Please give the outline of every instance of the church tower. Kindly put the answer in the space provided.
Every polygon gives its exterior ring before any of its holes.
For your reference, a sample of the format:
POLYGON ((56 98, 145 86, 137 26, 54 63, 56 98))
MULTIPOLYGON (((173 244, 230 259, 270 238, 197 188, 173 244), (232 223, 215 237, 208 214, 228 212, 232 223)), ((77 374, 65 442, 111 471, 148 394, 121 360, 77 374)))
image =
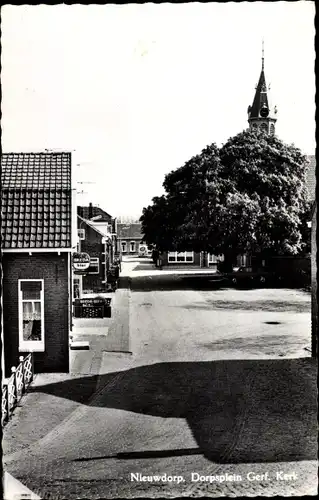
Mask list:
POLYGON ((250 130, 260 130, 267 134, 275 135, 275 125, 277 120, 276 116, 277 112, 276 106, 272 108, 269 100, 268 91, 270 86, 267 88, 264 70, 264 41, 262 44, 262 67, 253 102, 252 106, 248 106, 248 121, 250 130))

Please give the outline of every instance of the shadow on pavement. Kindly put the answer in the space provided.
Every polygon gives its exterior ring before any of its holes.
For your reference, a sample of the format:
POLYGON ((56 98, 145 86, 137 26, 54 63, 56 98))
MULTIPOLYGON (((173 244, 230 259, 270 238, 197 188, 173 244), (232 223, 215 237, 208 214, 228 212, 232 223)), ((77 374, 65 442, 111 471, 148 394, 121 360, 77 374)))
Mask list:
POLYGON ((154 275, 130 277, 124 276, 120 277, 118 288, 128 288, 134 291, 141 291, 145 292, 152 291, 163 291, 186 290, 214 290, 227 287, 228 288, 227 282, 215 278, 203 276, 199 278, 172 274, 168 275, 163 273, 163 275, 154 275))
MULTIPOLYGON (((228 289, 243 290, 241 291, 264 288, 265 289, 269 288, 282 289, 296 289, 305 291, 304 288, 293 286, 288 283, 268 283, 262 287, 256 284, 248 285, 243 284, 235 286, 226 278, 219 274, 213 273, 209 274, 205 273, 199 276, 201 271, 199 268, 198 273, 190 274, 181 274, 177 269, 176 274, 172 273, 166 274, 164 269, 161 274, 152 274, 141 276, 121 276, 118 284, 118 288, 128 288, 134 291, 141 291, 145 292, 152 291, 196 290, 209 290, 228 289)), ((154 271, 155 267, 151 264, 137 262, 137 264, 132 271, 154 271)))
MULTIPOLYGON (((199 447, 199 452, 212 461, 221 463, 274 462, 301 460, 315 460, 317 456, 317 365, 315 360, 311 358, 270 360, 233 360, 206 362, 181 362, 159 363, 99 376, 99 389, 88 404, 98 407, 112 408, 165 418, 185 418, 199 447)), ((34 387, 34 391, 82 402, 82 389, 96 382, 96 377, 84 377, 46 385, 34 387)), ((172 450, 163 451, 169 457, 172 450)), ((185 454, 194 453, 185 450, 185 454)))
POLYGON ((168 450, 141 451, 131 452, 123 452, 113 455, 101 456, 85 458, 80 458, 72 460, 75 462, 83 462, 95 460, 108 459, 128 460, 145 459, 153 458, 155 459, 160 458, 175 457, 180 456, 201 455, 202 453, 199 448, 182 448, 184 449, 168 450))

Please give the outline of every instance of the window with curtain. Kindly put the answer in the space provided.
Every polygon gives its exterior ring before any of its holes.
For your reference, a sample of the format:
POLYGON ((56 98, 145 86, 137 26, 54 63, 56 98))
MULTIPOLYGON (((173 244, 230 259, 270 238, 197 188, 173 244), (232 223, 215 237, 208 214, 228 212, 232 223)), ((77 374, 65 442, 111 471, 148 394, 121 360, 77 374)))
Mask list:
POLYGON ((19 280, 19 342, 19 349, 21 352, 44 351, 44 299, 43 280, 37 280, 31 279, 29 280, 19 280))

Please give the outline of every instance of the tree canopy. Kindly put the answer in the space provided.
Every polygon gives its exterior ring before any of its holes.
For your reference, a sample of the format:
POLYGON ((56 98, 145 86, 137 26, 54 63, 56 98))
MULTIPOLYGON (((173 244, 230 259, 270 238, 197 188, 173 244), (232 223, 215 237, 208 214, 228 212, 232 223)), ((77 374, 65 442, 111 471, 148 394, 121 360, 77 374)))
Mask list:
POLYGON ((154 244, 161 250, 183 250, 206 251, 217 254, 232 255, 248 252, 256 254, 297 254, 305 249, 305 224, 309 210, 308 196, 305 179, 307 160, 298 148, 284 143, 275 136, 266 135, 261 132, 245 131, 228 140, 220 149, 214 143, 205 148, 200 154, 193 157, 182 166, 166 175, 164 181, 165 195, 153 198, 152 204, 143 209, 141 220, 145 241, 150 244, 154 244))

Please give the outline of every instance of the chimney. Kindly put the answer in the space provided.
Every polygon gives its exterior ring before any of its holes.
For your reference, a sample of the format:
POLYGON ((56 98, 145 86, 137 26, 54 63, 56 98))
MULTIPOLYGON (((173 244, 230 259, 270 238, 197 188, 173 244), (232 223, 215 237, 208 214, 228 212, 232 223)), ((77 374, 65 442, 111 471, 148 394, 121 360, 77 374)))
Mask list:
POLYGON ((93 208, 92 203, 89 203, 89 210, 88 217, 90 220, 93 216, 93 208))

